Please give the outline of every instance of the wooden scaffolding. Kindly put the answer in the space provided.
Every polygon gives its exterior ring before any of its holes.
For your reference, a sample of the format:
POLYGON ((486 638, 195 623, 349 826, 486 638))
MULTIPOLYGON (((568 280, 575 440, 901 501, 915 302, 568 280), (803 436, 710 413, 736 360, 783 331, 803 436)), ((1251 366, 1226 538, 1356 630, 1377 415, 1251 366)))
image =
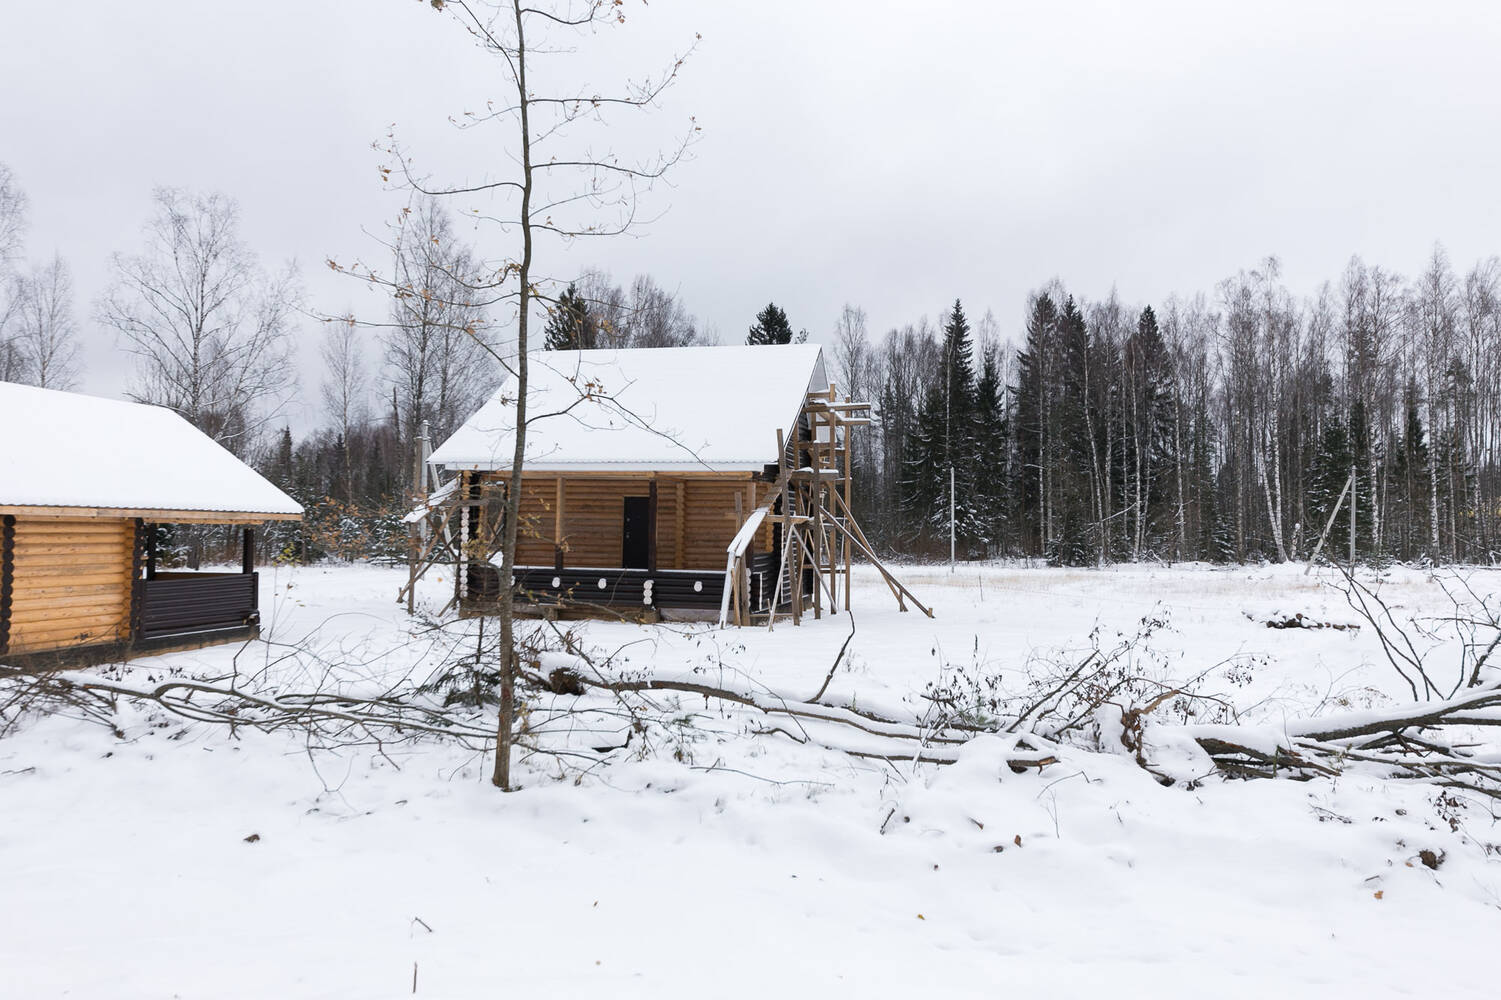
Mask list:
POLYGON ((808 393, 791 442, 779 431, 775 485, 765 503, 747 515, 729 548, 720 624, 748 625, 763 614, 769 628, 774 627, 778 613, 786 613, 798 625, 807 609, 821 619, 826 595, 830 613, 851 609, 853 555, 857 553, 869 561, 889 587, 902 612, 909 601, 931 619, 934 615, 877 557, 853 513, 852 435, 857 428, 870 425, 872 404, 839 397, 833 382, 826 392, 808 393), (771 585, 753 586, 752 575, 759 561, 752 547, 762 525, 769 521, 779 529, 780 556, 771 585))

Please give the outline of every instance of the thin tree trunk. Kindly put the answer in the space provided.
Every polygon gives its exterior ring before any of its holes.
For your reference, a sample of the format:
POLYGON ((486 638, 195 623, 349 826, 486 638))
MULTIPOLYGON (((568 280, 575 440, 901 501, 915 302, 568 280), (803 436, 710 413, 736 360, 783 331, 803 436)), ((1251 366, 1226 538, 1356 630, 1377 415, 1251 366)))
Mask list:
POLYGON ((506 496, 499 607, 501 684, 495 769, 492 783, 506 792, 512 790, 511 769, 515 698, 516 656, 514 637, 514 607, 512 596, 525 449, 528 366, 528 321, 533 238, 530 211, 533 184, 529 122, 529 96, 526 84, 526 49, 521 1, 513 0, 517 36, 516 75, 521 136, 520 148, 523 180, 520 217, 523 248, 518 270, 517 383, 515 411, 514 451, 506 496))

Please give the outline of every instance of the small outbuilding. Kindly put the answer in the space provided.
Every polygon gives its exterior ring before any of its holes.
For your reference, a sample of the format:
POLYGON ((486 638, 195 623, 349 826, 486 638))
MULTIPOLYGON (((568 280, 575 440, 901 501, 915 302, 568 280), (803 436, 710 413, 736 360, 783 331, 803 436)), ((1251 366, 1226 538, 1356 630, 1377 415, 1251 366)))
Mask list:
POLYGON ((0 382, 0 652, 0 662, 43 660, 61 663, 102 660, 257 636, 259 619, 252 525, 271 520, 297 520, 303 511, 297 503, 179 415, 163 408, 0 382), (157 524, 244 525, 242 572, 159 572, 153 542, 157 524))
MULTIPOLYGON (((838 397, 817 344, 539 352, 529 354, 528 410, 513 599, 524 606, 708 617, 747 625, 753 618, 848 608, 853 556, 879 564, 853 516, 851 433, 869 421, 869 404, 838 397)), ((432 535, 456 556, 456 597, 472 607, 501 599, 497 549, 515 445, 515 381, 511 380, 431 455, 430 462, 455 477, 430 500, 430 510, 445 509, 432 535)), ((916 598, 882 569, 899 603, 916 598)))

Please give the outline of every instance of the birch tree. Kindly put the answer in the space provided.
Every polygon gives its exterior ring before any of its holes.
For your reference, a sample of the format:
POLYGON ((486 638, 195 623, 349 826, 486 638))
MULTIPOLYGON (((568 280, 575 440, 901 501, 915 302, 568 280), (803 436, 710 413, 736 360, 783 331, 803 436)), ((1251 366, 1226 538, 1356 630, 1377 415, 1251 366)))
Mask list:
POLYGON ((452 432, 493 390, 500 378, 487 353, 489 324, 480 289, 487 279, 471 248, 457 238, 451 216, 436 197, 419 196, 400 216, 394 239, 393 282, 390 320, 381 334, 384 353, 383 376, 394 397, 402 437, 409 451, 415 444, 422 422, 427 421, 438 440, 452 432))
POLYGON ((338 431, 344 500, 347 504, 353 501, 352 440, 357 429, 364 421, 368 402, 369 382, 360 336, 355 323, 351 320, 329 325, 326 330, 320 352, 325 368, 325 377, 320 387, 326 416, 338 431))
POLYGON ((51 261, 33 267, 15 280, 13 319, 10 324, 19 367, 14 378, 45 389, 75 389, 81 373, 81 351, 73 309, 73 290, 69 270, 60 256, 54 255, 51 261))
POLYGON ((13 272, 21 256, 26 226, 26 197, 8 166, 0 162, 0 381, 16 381, 21 377, 22 367, 21 350, 11 334, 11 325, 19 304, 13 272))
POLYGON ((9 273, 21 258, 27 222, 27 198, 10 168, 5 163, 0 163, 0 278, 9 273))
POLYGON ((143 230, 144 246, 135 254, 116 253, 111 259, 112 280, 96 308, 97 321, 119 333, 124 349, 135 358, 135 377, 129 393, 137 401, 167 406, 241 457, 251 454, 268 424, 280 417, 297 384, 290 376, 290 346, 301 296, 295 265, 290 263, 274 275, 267 274, 240 234, 238 205, 226 195, 160 188, 153 194, 154 212, 143 230))

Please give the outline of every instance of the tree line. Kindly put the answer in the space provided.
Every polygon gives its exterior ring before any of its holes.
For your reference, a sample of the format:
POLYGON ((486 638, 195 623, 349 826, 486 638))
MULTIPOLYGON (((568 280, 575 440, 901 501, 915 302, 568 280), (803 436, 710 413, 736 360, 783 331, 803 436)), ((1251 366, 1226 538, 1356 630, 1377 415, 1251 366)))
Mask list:
POLYGON ((1353 540, 1356 557, 1370 560, 1495 561, 1501 502, 1501 261, 1489 257, 1460 275, 1439 246, 1411 280, 1355 257, 1340 275, 1301 300, 1285 287, 1275 257, 1220 282, 1213 293, 1171 297, 1156 306, 1128 306, 1115 294, 1091 303, 1054 281, 1030 294, 1018 342, 1003 339, 989 313, 974 327, 958 301, 935 324, 924 321, 891 330, 876 343, 866 337, 864 312, 848 306, 834 331, 834 353, 846 387, 879 403, 879 427, 856 438, 860 515, 886 547, 915 555, 947 551, 951 511, 961 557, 1025 556, 1070 566, 1143 559, 1239 561, 1307 559, 1325 532, 1344 559, 1353 540))
MULTIPOLYGON (((1439 246, 1411 279, 1353 257, 1341 273, 1301 299, 1285 287, 1276 258, 1224 279, 1212 291, 1130 306, 1116 294, 1090 302, 1055 280, 1033 292, 1012 336, 989 312, 974 323, 961 304, 872 338, 864 311, 847 305, 828 337, 841 388, 877 404, 878 422, 855 436, 856 510, 874 541, 888 551, 912 555, 945 554, 952 514, 960 557, 1024 556, 1073 566, 1125 560, 1286 560, 1306 558, 1325 533, 1343 555, 1351 548, 1363 559, 1493 562, 1501 504, 1501 261, 1487 257, 1459 274, 1439 246)), ((295 545, 351 556, 400 553, 405 545, 398 518, 411 493, 420 435, 441 442, 496 389, 501 334, 487 306, 463 290, 484 284, 477 257, 436 199, 419 197, 401 216, 388 243, 395 292, 380 321, 318 316, 306 308, 294 263, 268 271, 240 235, 238 207, 228 196, 163 188, 156 191, 139 248, 111 257, 111 282, 92 312, 133 358, 131 398, 172 408, 283 486, 314 512, 295 545), (320 421, 298 440, 285 420, 299 383, 290 375, 293 339, 306 321, 323 321, 320 421)), ((80 375, 78 332, 66 263, 25 261, 26 199, 12 173, 0 165, 0 379, 71 389, 80 375)), ((645 274, 622 286, 602 271, 587 271, 547 304, 545 344, 553 349, 659 347, 715 342, 676 294, 645 274)), ((807 339, 773 302, 749 324, 747 344, 786 343, 807 339)))

